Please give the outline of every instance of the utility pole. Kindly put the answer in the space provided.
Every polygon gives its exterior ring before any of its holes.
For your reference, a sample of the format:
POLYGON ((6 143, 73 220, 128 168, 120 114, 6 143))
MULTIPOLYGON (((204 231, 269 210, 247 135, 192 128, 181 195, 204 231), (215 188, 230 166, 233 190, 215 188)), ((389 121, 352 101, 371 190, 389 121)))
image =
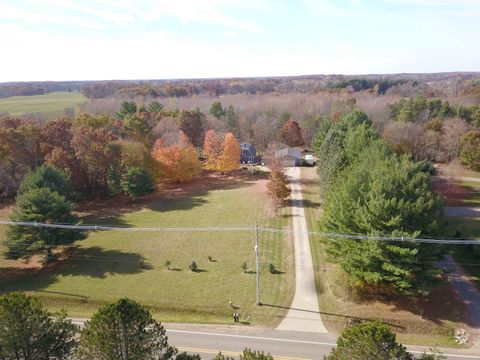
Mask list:
POLYGON ((261 305, 260 300, 260 295, 259 274, 259 237, 258 220, 255 225, 255 229, 256 237, 255 246, 256 266, 256 306, 261 305))

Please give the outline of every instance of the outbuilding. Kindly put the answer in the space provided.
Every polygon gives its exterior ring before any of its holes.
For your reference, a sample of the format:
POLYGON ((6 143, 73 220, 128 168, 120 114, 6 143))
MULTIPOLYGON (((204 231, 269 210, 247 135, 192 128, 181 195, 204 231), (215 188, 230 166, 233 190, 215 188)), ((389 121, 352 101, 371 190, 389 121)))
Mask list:
POLYGON ((298 149, 290 148, 286 148, 276 151, 275 156, 284 160, 283 161, 284 166, 289 167, 300 166, 300 161, 301 163, 302 156, 299 150, 298 149))

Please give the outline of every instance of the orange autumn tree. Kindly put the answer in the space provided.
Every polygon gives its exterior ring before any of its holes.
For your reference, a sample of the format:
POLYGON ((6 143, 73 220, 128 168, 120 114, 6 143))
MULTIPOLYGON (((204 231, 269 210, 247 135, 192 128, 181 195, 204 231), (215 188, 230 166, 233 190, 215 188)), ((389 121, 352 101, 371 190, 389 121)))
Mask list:
POLYGON ((226 133, 223 143, 223 152, 220 159, 219 169, 222 173, 226 172, 230 172, 234 170, 239 168, 240 154, 240 144, 232 133, 226 133))
POLYGON ((211 170, 215 170, 220 171, 220 162, 223 150, 223 146, 221 137, 213 130, 208 130, 205 135, 204 145, 203 150, 204 155, 206 159, 205 164, 205 168, 211 170))
POLYGON ((159 164, 162 175, 172 181, 179 183, 187 182, 191 181, 199 175, 201 168, 201 164, 198 159, 198 155, 196 150, 190 142, 183 132, 181 131, 178 142, 170 146, 165 146, 159 138, 156 142, 152 154, 159 164))

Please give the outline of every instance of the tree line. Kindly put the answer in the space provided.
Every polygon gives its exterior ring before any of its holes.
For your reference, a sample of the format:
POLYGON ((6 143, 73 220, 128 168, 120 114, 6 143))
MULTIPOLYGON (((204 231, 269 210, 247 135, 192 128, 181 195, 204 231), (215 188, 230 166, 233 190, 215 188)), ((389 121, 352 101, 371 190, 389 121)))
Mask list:
MULTIPOLYGON (((355 235, 410 237, 431 236, 437 234, 442 225, 442 199, 432 191, 430 179, 431 164, 414 161, 409 155, 397 155, 385 141, 380 139, 370 120, 362 111, 354 110, 342 115, 337 123, 328 123, 318 132, 314 145, 318 158, 318 171, 321 181, 321 192, 324 203, 324 213, 319 222, 321 230, 328 233, 350 234, 355 235)), ((338 238, 326 238, 325 248, 331 261, 338 263, 344 272, 348 274, 353 286, 364 294, 375 294, 427 295, 428 285, 439 273, 434 264, 436 252, 422 244, 402 243, 394 243, 371 240, 350 240, 338 238)))
MULTIPOLYGON (((0 297, 0 360, 49 360, 56 359, 97 360, 202 360, 199 354, 179 353, 175 346, 169 344, 164 326, 154 318, 148 308, 131 299, 122 298, 114 302, 102 305, 81 328, 70 320, 64 310, 53 313, 46 309, 38 298, 16 292, 0 297)), ((324 359, 329 360, 361 360, 365 359, 376 360, 415 360, 414 356, 408 352, 404 346, 396 342, 395 334, 382 322, 364 322, 345 329, 337 341, 337 345, 324 359)), ((240 356, 240 360, 273 360, 273 356, 267 353, 246 348, 240 356)), ((417 359, 426 360, 440 360, 446 358, 438 353, 428 354, 424 353, 417 359)), ((220 352, 213 360, 233 360, 233 357, 225 356, 220 352)))
MULTIPOLYGON (((164 326, 154 318, 147 308, 132 300, 123 298, 115 302, 102 305, 84 325, 82 329, 67 318, 64 310, 54 313, 47 310, 37 298, 14 292, 0 298, 0 356, 1 360, 47 360, 52 359, 152 360, 202 360, 198 354, 179 353, 175 347, 169 344, 164 326)), ((273 360, 272 356, 261 351, 253 351, 246 348, 240 358, 246 360, 273 360)), ((214 359, 218 360, 233 360, 219 353, 214 359)))
POLYGON ((383 137, 392 144, 397 153, 408 153, 418 160, 426 160, 445 163, 459 158, 462 164, 473 170, 480 171, 480 105, 465 106, 459 105, 450 106, 448 102, 437 99, 430 99, 420 96, 415 98, 403 99, 397 103, 389 105, 389 117, 393 122, 386 126, 383 133, 383 137))

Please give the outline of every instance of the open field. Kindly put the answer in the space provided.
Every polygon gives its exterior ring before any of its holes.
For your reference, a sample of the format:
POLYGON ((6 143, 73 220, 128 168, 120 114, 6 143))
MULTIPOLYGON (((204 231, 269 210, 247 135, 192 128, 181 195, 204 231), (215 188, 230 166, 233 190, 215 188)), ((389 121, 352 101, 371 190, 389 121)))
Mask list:
MULTIPOLYGON (((241 264, 244 260, 254 270, 254 244, 255 234, 253 228, 247 231, 206 232, 114 231, 91 233, 56 264, 43 269, 21 269, 22 263, 4 260, 0 261, 0 288, 4 291, 20 290, 38 295, 51 309, 66 308, 70 316, 86 317, 92 314, 101 303, 127 296, 149 306, 160 320, 171 322, 231 323, 233 310, 228 303, 232 300, 244 323, 273 325, 279 321, 285 312, 284 308, 272 306, 255 307, 255 273, 242 273, 241 264), (201 270, 195 273, 188 270, 188 265, 193 259, 201 270), (170 271, 164 265, 167 260, 172 262, 170 271)), ((133 202, 125 199, 109 200, 102 204, 93 203, 80 205, 85 222, 138 227, 207 227, 253 225, 257 219, 262 226, 287 227, 289 208, 278 217, 273 217, 265 201, 265 180, 242 175, 234 178, 205 177, 185 186, 167 186, 144 199, 133 202)), ((293 294, 293 268, 289 239, 282 233, 260 233, 261 273, 261 299, 263 303, 279 306, 289 306, 293 294), (279 269, 279 274, 269 274, 266 269, 269 262, 279 269)))
MULTIPOLYGON (((397 333, 400 342, 412 344, 435 346, 455 346, 452 337, 453 329, 464 325, 467 318, 467 311, 461 300, 449 284, 443 284, 433 287, 432 291, 425 304, 419 304, 416 300, 393 298, 385 301, 357 300, 349 289, 345 277, 335 265, 326 261, 322 245, 319 238, 310 237, 317 287, 319 295, 319 304, 325 325, 332 331, 339 331, 350 321, 355 318, 362 319, 381 319, 391 325, 397 333)), ((320 185, 315 168, 302 168, 302 191, 305 198, 307 222, 310 231, 317 230, 316 222, 321 215, 320 202, 318 193, 320 185)))
POLYGON ((69 107, 73 108, 75 105, 83 103, 86 99, 80 92, 55 92, 43 95, 27 96, 19 96, 4 98, 0 98, 0 113, 7 112, 14 116, 19 116, 32 113, 39 114, 48 119, 54 118, 63 114, 65 108, 69 107))

